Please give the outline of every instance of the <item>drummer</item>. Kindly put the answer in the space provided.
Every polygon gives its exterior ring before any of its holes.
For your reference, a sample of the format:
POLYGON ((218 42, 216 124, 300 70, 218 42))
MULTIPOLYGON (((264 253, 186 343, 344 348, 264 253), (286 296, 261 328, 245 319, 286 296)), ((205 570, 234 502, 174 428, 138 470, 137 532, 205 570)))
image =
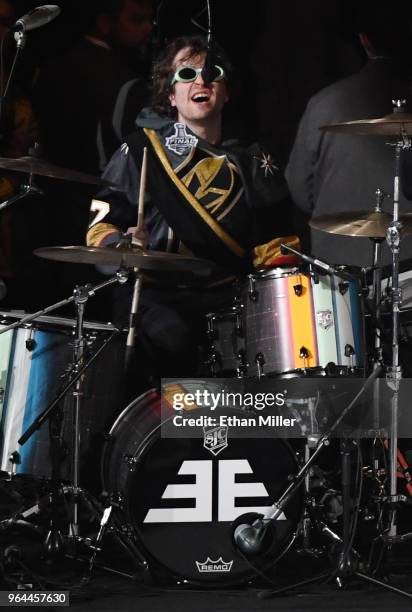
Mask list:
MULTIPOLYGON (((104 246, 119 242, 125 233, 130 234, 133 242, 152 250, 189 254, 212 261, 217 265, 217 272, 207 288, 184 287, 184 279, 172 286, 145 284, 139 307, 139 346, 145 349, 145 365, 150 360, 150 372, 163 376, 192 376, 196 370, 196 353, 203 313, 224 303, 228 292, 219 288, 219 280, 247 271, 250 266, 252 248, 277 236, 290 234, 290 227, 285 218, 289 209, 287 188, 283 176, 271 154, 257 145, 246 145, 236 141, 224 142, 223 112, 233 90, 233 68, 224 51, 214 44, 211 52, 203 36, 179 37, 170 42, 154 64, 152 102, 151 108, 143 110, 137 118, 137 131, 130 135, 109 162, 103 177, 119 187, 104 189, 92 203, 92 220, 87 236, 87 245, 104 246), (137 207, 143 151, 144 146, 148 148, 147 177, 144 215, 145 231, 136 232, 137 207)), ((115 302, 116 319, 127 317, 132 287, 119 287, 115 302)))

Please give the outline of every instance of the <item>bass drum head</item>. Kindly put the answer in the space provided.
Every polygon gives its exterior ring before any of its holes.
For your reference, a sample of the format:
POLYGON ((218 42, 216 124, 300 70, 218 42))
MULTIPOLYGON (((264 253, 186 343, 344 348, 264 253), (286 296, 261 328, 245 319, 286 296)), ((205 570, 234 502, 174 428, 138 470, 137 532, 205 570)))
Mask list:
MULTIPOLYGON (((128 523, 134 528, 140 547, 149 560, 164 569, 175 579, 183 579, 196 584, 217 585, 238 583, 254 576, 252 564, 261 571, 272 565, 288 550, 294 539, 303 508, 302 490, 298 491, 273 528, 273 537, 263 553, 247 562, 233 545, 232 535, 236 519, 248 513, 261 513, 280 495, 290 482, 290 475, 297 472, 296 457, 287 443, 281 439, 267 438, 254 439, 250 437, 230 438, 230 427, 227 438, 227 446, 215 454, 206 446, 206 437, 178 439, 162 438, 160 432, 160 396, 154 391, 149 391, 130 404, 118 418, 112 428, 103 455, 102 471, 105 490, 119 496, 128 523)), ((245 416, 241 410, 236 413, 245 416)))

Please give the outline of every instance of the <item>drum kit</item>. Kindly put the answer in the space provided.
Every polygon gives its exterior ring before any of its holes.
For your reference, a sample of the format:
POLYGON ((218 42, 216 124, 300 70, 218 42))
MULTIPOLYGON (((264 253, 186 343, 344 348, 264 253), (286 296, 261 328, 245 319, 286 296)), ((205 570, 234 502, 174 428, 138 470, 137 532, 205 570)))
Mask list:
MULTIPOLYGON (((401 234, 412 234, 412 216, 399 216, 399 163, 402 150, 409 147, 412 119, 398 103, 394 113, 384 118, 324 126, 330 132, 397 137, 393 216, 381 211, 383 193, 378 189, 375 210, 320 217, 311 221, 311 227, 333 234, 366 237, 375 242, 372 291, 374 339, 373 366, 368 362, 365 337, 365 287, 360 274, 342 266, 334 266, 297 252, 284 244, 284 250, 300 258, 302 263, 259 270, 239 282, 229 309, 206 314, 208 349, 205 364, 208 384, 220 388, 220 379, 262 379, 366 377, 365 383, 328 432, 294 449, 282 439, 235 439, 225 445, 218 430, 205 431, 204 438, 169 439, 161 437, 161 397, 156 389, 145 392, 114 417, 116 398, 114 367, 121 361, 114 351, 112 339, 122 334, 114 325, 85 321, 86 302, 98 291, 135 275, 135 289, 126 345, 133 346, 142 272, 176 272, 189 286, 192 279, 207 279, 213 264, 193 257, 150 251, 126 241, 112 248, 76 246, 40 248, 35 254, 54 261, 117 266, 118 273, 96 286, 77 287, 70 297, 30 315, 17 312, 0 312, 0 366, 2 445, 0 451, 2 490, 10 491, 25 478, 41 482, 42 496, 30 505, 22 494, 18 508, 0 520, 0 532, 7 533, 27 525, 41 526, 42 555, 49 560, 69 553, 85 557, 90 577, 98 553, 102 552, 107 532, 119 542, 139 571, 178 582, 212 587, 246 583, 271 568, 300 539, 306 554, 316 554, 317 532, 325 555, 339 547, 340 555, 334 576, 342 583, 353 574, 380 583, 359 571, 353 559, 353 512, 368 516, 373 505, 378 517, 387 508, 388 524, 377 534, 387 547, 412 535, 397 535, 397 504, 407 498, 396 490, 400 470, 412 490, 407 462, 398 449, 398 397, 401 379, 399 360, 399 316, 401 296, 398 271, 401 234), (342 468, 346 478, 340 494, 315 464, 334 430, 367 387, 373 386, 383 370, 380 311, 382 306, 380 244, 385 238, 392 251, 392 363, 386 369, 386 378, 392 393, 390 429, 380 449, 389 448, 389 465, 382 466, 374 455, 369 472, 377 490, 362 508, 350 499, 351 441, 341 443, 342 468), (84 459, 95 443, 96 431, 101 437, 93 483, 102 482, 102 491, 86 491, 82 481, 84 459), (74 320, 49 315, 52 311, 73 303, 77 312, 74 320), (331 514, 343 524, 341 537, 327 523, 331 514), (84 534, 83 515, 93 514, 93 532, 84 534), (107 383, 100 395, 95 394, 96 382, 107 383), (65 453, 67 471, 61 474, 65 453), (68 509, 62 520, 62 506, 68 509)), ((61 169, 31 157, 18 160, 0 160, 0 167, 30 174, 29 189, 35 175, 102 184, 101 180, 61 169)), ((195 388, 196 381, 181 381, 183 388, 195 388)), ((143 217, 139 199, 138 227, 143 217)))

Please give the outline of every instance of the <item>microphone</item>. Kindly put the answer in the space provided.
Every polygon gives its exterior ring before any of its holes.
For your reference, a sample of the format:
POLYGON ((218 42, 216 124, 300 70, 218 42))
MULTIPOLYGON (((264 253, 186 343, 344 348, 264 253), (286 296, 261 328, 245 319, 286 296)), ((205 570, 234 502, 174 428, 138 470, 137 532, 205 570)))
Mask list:
POLYGON ((205 61, 204 65, 201 72, 201 76, 206 86, 207 85, 213 82, 214 78, 216 78, 216 72, 214 68, 216 61, 210 45, 207 50, 205 61))
POLYGON ((234 542, 239 550, 246 556, 253 556, 259 554, 262 550, 264 545, 263 540, 266 534, 266 527, 261 516, 251 523, 251 522, 239 524, 235 529, 233 533, 234 542))
POLYGON ((265 551, 271 544, 275 536, 274 532, 270 528, 278 519, 285 518, 283 511, 284 507, 288 504, 293 494, 293 488, 290 484, 289 487, 278 502, 273 504, 266 509, 263 515, 259 514, 252 515, 248 514, 239 517, 237 524, 233 532, 233 539, 236 546, 245 556, 254 556, 265 551))
POLYGON ((12 31, 28 31, 42 26, 50 22, 60 14, 62 9, 56 5, 44 5, 35 8, 17 20, 12 29, 12 31))
POLYGON ((283 254, 292 253, 304 261, 322 270, 326 273, 330 275, 335 275, 340 277, 344 279, 351 280, 357 277, 337 267, 331 265, 319 259, 313 258, 298 251, 294 249, 289 246, 282 243, 280 246, 281 253, 283 254))

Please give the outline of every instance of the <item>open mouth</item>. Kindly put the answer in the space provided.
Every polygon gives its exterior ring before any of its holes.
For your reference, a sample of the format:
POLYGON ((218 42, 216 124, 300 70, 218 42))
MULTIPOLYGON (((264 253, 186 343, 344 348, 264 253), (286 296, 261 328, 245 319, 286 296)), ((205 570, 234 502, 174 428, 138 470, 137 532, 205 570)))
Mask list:
POLYGON ((192 96, 191 100, 195 102, 195 103, 199 103, 208 102, 210 99, 210 95, 206 93, 198 93, 193 96, 192 96))

